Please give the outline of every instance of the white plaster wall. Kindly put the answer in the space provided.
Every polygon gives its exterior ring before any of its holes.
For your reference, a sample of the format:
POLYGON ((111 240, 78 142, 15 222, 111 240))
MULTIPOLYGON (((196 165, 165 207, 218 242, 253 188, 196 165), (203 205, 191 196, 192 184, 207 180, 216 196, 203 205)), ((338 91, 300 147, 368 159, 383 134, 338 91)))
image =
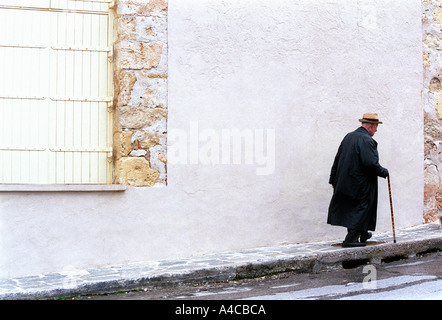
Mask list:
MULTIPOLYGON (((358 118, 366 111, 377 111, 384 122, 375 137, 379 144, 381 164, 390 170, 397 228, 419 224, 422 220, 422 161, 423 153, 421 89, 422 77, 420 1, 329 1, 268 1, 170 0, 169 5, 169 52, 168 187, 130 188, 124 192, 106 192, 0 193, 0 278, 145 260, 183 257, 207 253, 290 243, 339 239, 346 233, 342 228, 326 225, 327 210, 332 191, 328 183, 329 171, 337 148, 344 135, 359 126, 358 118), (204 153, 222 132, 235 128, 252 132, 258 128, 275 134, 274 170, 266 175, 257 175, 255 159, 252 164, 208 164, 189 150, 204 153), (183 144, 188 152, 181 164, 173 154, 182 156, 183 144)), ((390 212, 386 180, 380 179, 378 231, 391 231, 390 212)))
MULTIPOLYGON (((422 223, 422 191, 423 123, 421 98, 422 72, 420 1, 316 1, 254 0, 244 1, 188 0, 169 2, 169 128, 191 128, 189 123, 197 121, 200 128, 211 128, 218 132, 224 128, 274 129, 276 134, 275 172, 266 176, 256 176, 248 166, 185 168, 171 165, 169 179, 171 184, 216 195, 217 187, 224 190, 218 193, 246 214, 251 211, 255 225, 252 229, 261 230, 264 224, 266 237, 262 239, 263 244, 287 241, 309 241, 332 237, 337 228, 323 226, 332 189, 327 183, 332 161, 342 137, 359 126, 358 120, 364 112, 377 111, 384 122, 375 137, 379 144, 381 164, 390 170, 397 227, 422 223), (250 211, 243 207, 240 203, 250 205, 250 211)), ((379 230, 385 231, 391 228, 387 181, 380 178, 379 230)))

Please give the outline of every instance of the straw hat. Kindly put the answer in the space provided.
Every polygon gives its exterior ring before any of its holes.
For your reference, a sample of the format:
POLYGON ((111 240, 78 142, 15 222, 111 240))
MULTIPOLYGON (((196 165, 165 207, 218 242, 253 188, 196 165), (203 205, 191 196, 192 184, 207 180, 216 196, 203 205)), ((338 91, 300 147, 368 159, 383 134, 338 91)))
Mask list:
POLYGON ((377 113, 365 113, 362 119, 359 119, 360 122, 365 123, 381 124, 383 123, 379 121, 379 118, 377 113))

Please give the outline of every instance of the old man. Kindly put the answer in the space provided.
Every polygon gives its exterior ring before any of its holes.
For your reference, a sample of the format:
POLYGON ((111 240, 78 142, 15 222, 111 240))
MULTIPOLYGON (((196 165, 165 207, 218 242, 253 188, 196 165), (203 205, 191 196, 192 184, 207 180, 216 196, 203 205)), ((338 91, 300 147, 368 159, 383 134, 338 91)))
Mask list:
POLYGON ((347 234, 341 247, 354 247, 365 246, 367 241, 371 236, 370 232, 375 230, 377 217, 378 177, 387 178, 388 170, 379 164, 379 155, 377 149, 377 142, 372 138, 376 132, 378 125, 382 123, 376 113, 365 113, 359 121, 363 124, 354 131, 347 134, 342 141, 339 147, 332 166, 329 182, 333 187, 333 195, 329 206, 327 223, 333 225, 347 227, 347 234))

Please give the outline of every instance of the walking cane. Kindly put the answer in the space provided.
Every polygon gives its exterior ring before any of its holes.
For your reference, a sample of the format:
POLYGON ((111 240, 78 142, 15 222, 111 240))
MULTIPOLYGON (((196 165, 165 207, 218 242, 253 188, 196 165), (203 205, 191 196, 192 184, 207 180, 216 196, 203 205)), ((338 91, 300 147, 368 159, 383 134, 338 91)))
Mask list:
POLYGON ((391 213, 392 225, 393 233, 394 243, 396 243, 395 228, 394 222, 393 207, 391 192, 390 177, 390 175, 387 176, 388 183, 389 195, 390 203, 391 213))

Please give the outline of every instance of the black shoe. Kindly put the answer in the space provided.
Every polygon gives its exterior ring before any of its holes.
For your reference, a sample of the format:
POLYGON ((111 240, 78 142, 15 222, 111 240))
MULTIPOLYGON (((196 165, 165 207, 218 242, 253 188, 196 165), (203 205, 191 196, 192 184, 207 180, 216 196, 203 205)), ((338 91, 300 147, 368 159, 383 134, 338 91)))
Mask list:
POLYGON ((366 246, 366 243, 362 242, 355 242, 343 241, 342 246, 343 248, 358 247, 362 247, 366 246))
POLYGON ((372 233, 370 232, 363 232, 360 237, 360 242, 364 243, 369 239, 372 237, 372 233))

